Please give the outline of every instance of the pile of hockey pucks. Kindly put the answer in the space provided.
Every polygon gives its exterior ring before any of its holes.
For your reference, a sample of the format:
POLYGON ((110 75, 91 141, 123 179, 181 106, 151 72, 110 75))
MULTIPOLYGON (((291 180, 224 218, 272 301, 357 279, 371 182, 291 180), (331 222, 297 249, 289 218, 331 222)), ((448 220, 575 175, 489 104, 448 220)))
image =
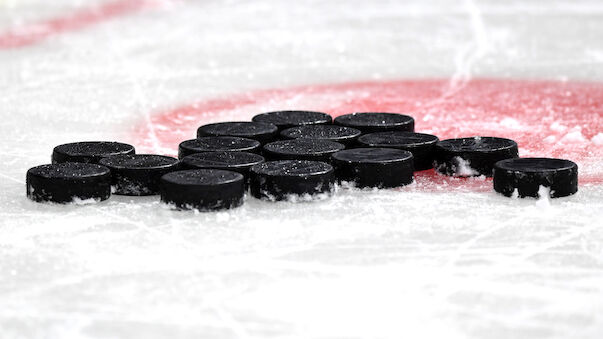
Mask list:
POLYGON ((542 186, 548 188, 550 197, 562 197, 577 193, 577 165, 569 160, 546 158, 518 158, 518 143, 508 139, 495 137, 472 137, 441 140, 433 135, 414 132, 414 118, 394 113, 354 113, 340 116, 334 119, 326 113, 306 111, 280 111, 260 114, 245 122, 225 122, 203 125, 197 129, 197 138, 179 143, 179 158, 150 154, 136 154, 133 146, 116 142, 77 142, 54 147, 51 164, 31 168, 27 173, 27 196, 34 201, 64 203, 83 201, 101 201, 109 198, 111 194, 138 196, 159 194, 163 202, 177 209, 218 210, 241 206, 246 192, 255 198, 276 201, 301 198, 305 200, 333 195, 336 184, 346 182, 360 188, 389 188, 405 186, 413 182, 414 172, 433 168, 442 175, 457 176, 493 176, 493 190, 507 196, 538 197, 542 186))

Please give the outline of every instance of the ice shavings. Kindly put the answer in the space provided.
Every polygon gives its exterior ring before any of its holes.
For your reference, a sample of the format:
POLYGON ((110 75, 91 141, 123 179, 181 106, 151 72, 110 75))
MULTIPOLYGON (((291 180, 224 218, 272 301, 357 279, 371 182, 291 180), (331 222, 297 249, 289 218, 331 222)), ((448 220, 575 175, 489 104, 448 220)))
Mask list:
POLYGON ((479 175, 479 172, 471 167, 469 161, 464 159, 460 157, 455 157, 454 156, 453 161, 456 165, 454 174, 457 176, 466 177, 475 176, 479 175))
POLYGON ((514 118, 506 117, 500 121, 500 125, 507 128, 512 129, 521 129, 522 127, 520 122, 514 118))
POLYGON ((560 140, 561 143, 582 143, 586 141, 587 140, 584 135, 583 135, 580 127, 576 127, 566 134, 560 140))

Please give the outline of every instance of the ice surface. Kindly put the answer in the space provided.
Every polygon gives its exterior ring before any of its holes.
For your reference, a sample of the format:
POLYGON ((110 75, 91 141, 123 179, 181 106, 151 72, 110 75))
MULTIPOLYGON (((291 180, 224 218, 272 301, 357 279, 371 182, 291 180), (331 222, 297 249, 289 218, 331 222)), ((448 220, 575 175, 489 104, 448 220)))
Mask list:
MULTIPOLYGON (((201 100, 269 88, 383 79, 448 78, 442 100, 454 95, 473 78, 528 78, 566 81, 603 82, 603 4, 599 1, 402 1, 161 1, 160 6, 122 15, 76 30, 66 30, 31 45, 0 50, 0 152, 4 156, 0 170, 0 328, 1 338, 249 338, 253 337, 312 338, 602 338, 603 329, 603 185, 593 181, 582 185, 577 195, 559 199, 511 199, 492 193, 488 178, 442 180, 439 176, 418 178, 415 184, 396 190, 339 190, 332 198, 317 202, 265 202, 248 197, 243 207, 230 212, 202 213, 173 211, 160 204, 157 197, 118 197, 97 204, 60 206, 33 203, 25 198, 25 171, 30 167, 49 162, 54 145, 81 140, 118 140, 139 146, 135 126, 152 120, 153 114, 201 100)), ((0 0, 0 31, 71 13, 103 1, 0 0)), ((246 119, 262 111, 287 108, 318 109, 345 97, 292 96, 286 102, 270 100, 224 111, 225 117, 210 110, 202 117, 205 122, 246 119)), ((573 122, 546 121, 546 135, 561 155, 566 144, 601 146, 601 120, 593 120, 589 131, 573 122)), ((510 115, 483 119, 486 130, 528 132, 510 115)), ((586 173, 601 176, 603 165, 592 148, 585 150, 586 173)), ((176 149, 152 138, 138 151, 168 153, 176 149)), ((420 121, 424 127, 434 122, 437 112, 427 112, 420 121)), ((542 107, 562 113, 566 106, 550 107, 545 96, 542 107)), ((183 115, 192 130, 197 127, 197 118, 183 115)), ((354 98, 371 93, 353 92, 354 98)))

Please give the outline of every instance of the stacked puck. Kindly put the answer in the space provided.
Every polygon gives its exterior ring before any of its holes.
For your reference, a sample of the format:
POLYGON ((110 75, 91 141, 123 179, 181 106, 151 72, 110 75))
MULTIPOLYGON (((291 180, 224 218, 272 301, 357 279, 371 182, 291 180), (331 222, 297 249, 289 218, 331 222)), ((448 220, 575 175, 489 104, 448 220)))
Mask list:
POLYGON ((190 209, 212 211, 242 206, 247 189, 254 198, 271 201, 290 200, 312 200, 331 196, 337 183, 345 183, 361 188, 387 188, 400 187, 413 183, 415 171, 433 170, 442 175, 461 177, 474 176, 493 177, 494 190, 506 196, 537 197, 545 194, 553 198, 567 196, 577 192, 577 165, 569 160, 546 158, 518 158, 518 144, 508 138, 480 136, 441 140, 435 135, 414 132, 415 119, 407 115, 381 112, 351 113, 334 118, 323 112, 290 110, 258 114, 249 121, 212 123, 197 128, 197 138, 183 141, 178 146, 178 158, 154 154, 136 154, 134 146, 124 143, 105 141, 76 142, 57 146, 53 150, 50 164, 34 167, 27 171, 26 195, 32 200, 38 202, 73 203, 103 201, 113 194, 135 196, 160 195, 161 201, 175 209, 190 209))

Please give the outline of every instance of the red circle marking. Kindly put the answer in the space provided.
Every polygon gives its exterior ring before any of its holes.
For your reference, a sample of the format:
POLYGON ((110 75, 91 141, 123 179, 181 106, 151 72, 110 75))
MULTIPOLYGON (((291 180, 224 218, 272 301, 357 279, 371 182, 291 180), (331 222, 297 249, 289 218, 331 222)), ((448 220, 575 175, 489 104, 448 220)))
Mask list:
MULTIPOLYGON (((520 147, 520 156, 537 156, 560 157, 578 162, 580 169, 580 185, 603 184, 603 83, 479 79, 475 79, 459 87, 453 87, 448 80, 404 80, 303 86, 286 89, 269 89, 231 95, 227 97, 203 100, 153 115, 151 119, 138 127, 135 134, 143 149, 170 150, 175 154, 178 143, 186 139, 194 138, 197 126, 207 123, 228 120, 247 120, 259 112, 283 109, 302 109, 324 111, 335 116, 351 112, 371 111, 396 112, 411 115, 416 119, 416 131, 435 134, 442 139, 475 135, 507 137, 517 141, 520 147)), ((471 178, 465 179, 440 176, 430 170, 417 173, 415 188, 423 190, 438 190, 442 187, 461 190, 486 191, 492 190, 490 179, 471 178)))
POLYGON ((4 32, 0 32, 0 50, 23 47, 37 44, 52 36, 67 32, 75 31, 122 16, 140 11, 146 8, 156 7, 161 5, 160 0, 113 0, 99 5, 87 7, 83 7, 79 10, 56 17, 18 26, 4 32))

